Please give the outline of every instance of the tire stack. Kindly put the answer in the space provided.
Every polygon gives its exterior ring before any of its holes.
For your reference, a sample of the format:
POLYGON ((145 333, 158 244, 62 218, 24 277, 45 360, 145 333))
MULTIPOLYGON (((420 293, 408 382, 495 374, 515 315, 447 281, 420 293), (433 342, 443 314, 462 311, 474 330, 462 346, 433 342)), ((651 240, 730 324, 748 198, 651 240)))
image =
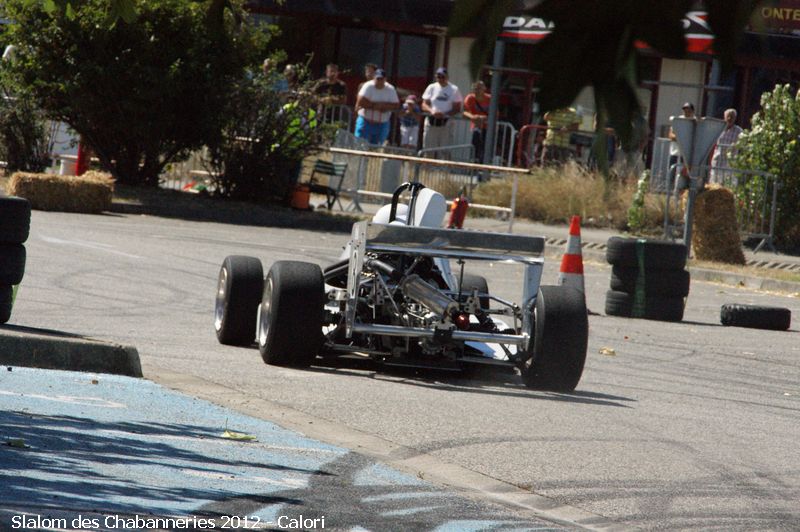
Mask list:
POLYGON ((31 208, 28 200, 18 197, 8 197, 0 196, 0 323, 6 323, 10 319, 16 287, 21 281, 24 274, 26 258, 26 251, 23 244, 29 236, 31 208))
POLYGON ((685 269, 687 252, 684 244, 653 240, 611 237, 607 243, 606 257, 612 268, 609 290, 606 295, 605 310, 606 315, 676 322, 683 320, 685 300, 689 293, 690 281, 690 273, 685 269))

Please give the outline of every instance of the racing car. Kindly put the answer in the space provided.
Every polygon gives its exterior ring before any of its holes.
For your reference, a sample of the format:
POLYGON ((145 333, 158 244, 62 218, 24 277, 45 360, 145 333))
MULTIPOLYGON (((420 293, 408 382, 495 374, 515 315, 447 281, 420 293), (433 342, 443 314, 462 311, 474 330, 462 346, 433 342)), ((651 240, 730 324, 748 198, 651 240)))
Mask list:
POLYGON ((534 389, 574 391, 582 376, 588 343, 588 317, 583 293, 569 286, 541 286, 545 240, 541 237, 441 228, 448 206, 443 195, 417 182, 407 182, 395 189, 390 203, 381 207, 370 221, 356 222, 339 260, 324 268, 308 261, 276 261, 265 277, 259 258, 235 255, 225 257, 218 276, 214 326, 220 344, 251 345, 255 339, 265 364, 300 367, 310 366, 319 357, 366 356, 380 364, 463 370, 475 365, 505 366, 519 373, 525 385, 534 389), (486 261, 518 264, 523 269, 519 303, 491 295, 486 278, 465 272, 465 264, 486 261))

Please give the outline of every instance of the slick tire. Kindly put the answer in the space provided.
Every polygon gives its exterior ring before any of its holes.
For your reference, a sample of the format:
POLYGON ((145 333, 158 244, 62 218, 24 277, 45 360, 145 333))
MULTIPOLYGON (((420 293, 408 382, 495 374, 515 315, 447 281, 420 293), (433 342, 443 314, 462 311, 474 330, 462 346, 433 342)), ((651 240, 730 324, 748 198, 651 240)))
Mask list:
POLYGON ((583 294, 569 286, 541 286, 533 312, 534 332, 528 350, 533 356, 521 367, 523 382, 530 388, 569 392, 575 389, 581 378, 585 362, 588 343, 588 315, 583 294))
POLYGON ((477 290, 481 294, 486 294, 488 297, 479 297, 480 307, 485 310, 490 308, 490 303, 488 283, 485 277, 468 273, 464 273, 461 288, 462 293, 470 293, 474 290, 477 290))
POLYGON ((0 196, 0 243, 13 244, 21 244, 25 242, 29 236, 31 212, 31 207, 28 199, 12 196, 0 196))
POLYGON ((639 253, 643 253, 644 269, 680 270, 685 268, 687 255, 686 245, 664 241, 617 237, 613 236, 607 241, 606 258, 609 264, 630 268, 639 267, 639 253))
POLYGON ((624 292, 609 290, 606 295, 605 308, 605 313, 610 316, 630 317, 661 321, 678 322, 683 319, 685 302, 683 297, 669 297, 645 296, 643 308, 639 311, 634 308, 635 295, 624 292))
POLYGON ((257 313, 264 285, 263 268, 260 260, 254 257, 242 256, 227 256, 220 269, 217 286, 214 326, 218 341, 223 344, 232 345, 251 345, 256 337, 257 313))
MULTIPOLYGON (((689 294, 690 286, 690 273, 686 270, 662 270, 645 270, 642 275, 644 292, 647 296, 666 297, 685 297, 689 294)), ((611 290, 632 294, 636 292, 638 280, 640 276, 639 269, 619 266, 613 266, 610 281, 611 290)))
POLYGON ((20 283, 24 275, 26 260, 26 248, 21 244, 0 244, 0 285, 15 285, 20 283))
POLYGON ((319 266, 315 264, 296 261, 277 261, 271 268, 265 281, 263 296, 258 319, 258 344, 262 358, 266 364, 284 366, 307 367, 320 352, 324 339, 322 330, 325 296, 323 274, 319 266))
POLYGON ((788 330, 791 323, 791 312, 788 308, 759 306, 742 304, 726 304, 721 306, 721 315, 720 317, 722 325, 771 330, 788 330))

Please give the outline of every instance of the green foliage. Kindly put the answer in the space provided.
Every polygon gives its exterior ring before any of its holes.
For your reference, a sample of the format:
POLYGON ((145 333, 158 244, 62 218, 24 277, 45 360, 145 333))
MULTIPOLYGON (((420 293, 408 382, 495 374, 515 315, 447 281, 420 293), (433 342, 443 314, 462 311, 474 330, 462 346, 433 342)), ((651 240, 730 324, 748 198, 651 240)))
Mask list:
POLYGON ((24 171, 29 172, 42 172, 50 163, 47 145, 47 137, 44 116, 26 97, 6 98, 0 97, 0 160, 6 161, 6 172, 24 171))
MULTIPOLYGON (((732 164, 738 168, 772 173, 780 179, 780 186, 778 197, 778 214, 776 230, 776 238, 783 247, 796 247, 800 246, 800 169, 800 92, 793 94, 789 84, 776 86, 772 92, 763 93, 761 99, 761 110, 751 118, 751 129, 745 131, 741 134, 737 143, 737 153, 732 164)), ((767 190, 767 186, 762 177, 754 176, 746 186, 741 186, 737 193, 746 208, 755 198, 761 198, 767 190)))
POLYGON ((645 200, 649 185, 650 172, 645 169, 642 173, 638 181, 635 193, 633 197, 631 206, 627 212, 627 219, 629 228, 631 232, 637 233, 643 230, 647 225, 647 214, 645 204, 645 200))
POLYGON ((243 23, 241 5, 224 2, 228 10, 213 10, 218 0, 135 0, 136 19, 134 23, 126 23, 124 17, 108 25, 109 14, 124 4, 108 0, 90 0, 68 3, 74 14, 58 9, 48 11, 40 2, 28 0, 6 0, 4 8, 8 17, 16 22, 10 29, 12 42, 18 45, 19 54, 8 70, 17 88, 31 93, 39 105, 53 118, 66 122, 91 146, 103 165, 122 183, 156 185, 162 168, 170 162, 179 160, 217 134, 232 85, 242 76, 245 67, 257 64, 263 56, 268 37, 262 30, 243 23))
MULTIPOLYGON (((675 0, 655 2, 636 0, 619 0, 613 3, 594 0, 541 0, 524 3, 530 8, 522 10, 529 15, 554 22, 554 31, 536 47, 530 68, 542 73, 541 90, 537 98, 544 111, 563 107, 572 103, 583 87, 590 86, 594 89, 598 112, 608 115, 609 121, 625 145, 632 135, 632 123, 641 113, 635 90, 638 86, 636 41, 642 41, 664 56, 679 58, 686 56, 683 22, 685 15, 694 8, 694 0, 675 0)), ((519 12, 519 2, 490 0, 459 0, 455 5, 450 27, 450 34, 473 34, 478 36, 472 51, 471 65, 474 71, 488 59, 505 16, 519 12)), ((734 54, 743 30, 759 0, 706 0, 703 7, 708 13, 708 22, 715 36, 714 48, 724 67, 732 68, 734 54)))
POLYGON ((278 91, 277 84, 279 77, 273 72, 266 76, 245 77, 237 83, 231 93, 226 111, 227 119, 215 140, 209 143, 209 169, 214 177, 217 193, 230 198, 258 202, 281 201, 287 197, 297 180, 303 158, 317 150, 319 145, 331 136, 333 130, 321 123, 317 114, 317 101, 310 90, 311 82, 306 82, 290 93, 278 91))

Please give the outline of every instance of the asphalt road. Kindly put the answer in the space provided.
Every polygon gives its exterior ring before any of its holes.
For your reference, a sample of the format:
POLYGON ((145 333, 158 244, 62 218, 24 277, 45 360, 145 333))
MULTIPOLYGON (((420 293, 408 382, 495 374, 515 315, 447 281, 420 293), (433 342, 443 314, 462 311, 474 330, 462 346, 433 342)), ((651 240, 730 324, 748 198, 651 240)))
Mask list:
MULTIPOLYGON (((316 367, 305 371, 264 366, 256 350, 218 345, 211 325, 217 272, 225 255, 244 254, 259 257, 267 269, 274 260, 307 260, 325 265, 337 257, 347 235, 121 215, 91 216, 37 212, 33 214, 26 275, 10 323, 97 337, 137 346, 147 378, 380 459, 393 466, 460 489, 472 497, 499 500, 524 512, 567 519, 595 528, 790 530, 800 522, 800 423, 800 347, 796 325, 787 333, 722 327, 719 323, 719 305, 730 302, 786 306, 798 315, 799 299, 694 281, 683 323, 678 324, 591 315, 589 353, 583 379, 574 394, 529 391, 513 377, 471 380, 435 373, 382 373, 359 367, 316 367), (605 346, 614 349, 614 356, 599 354, 605 346)), ((586 263, 587 306, 601 315, 610 271, 608 265, 586 263)), ((485 266, 491 292, 514 297, 511 286, 519 282, 505 265, 485 266)), ((543 282, 555 283, 558 260, 548 260, 543 282)))

